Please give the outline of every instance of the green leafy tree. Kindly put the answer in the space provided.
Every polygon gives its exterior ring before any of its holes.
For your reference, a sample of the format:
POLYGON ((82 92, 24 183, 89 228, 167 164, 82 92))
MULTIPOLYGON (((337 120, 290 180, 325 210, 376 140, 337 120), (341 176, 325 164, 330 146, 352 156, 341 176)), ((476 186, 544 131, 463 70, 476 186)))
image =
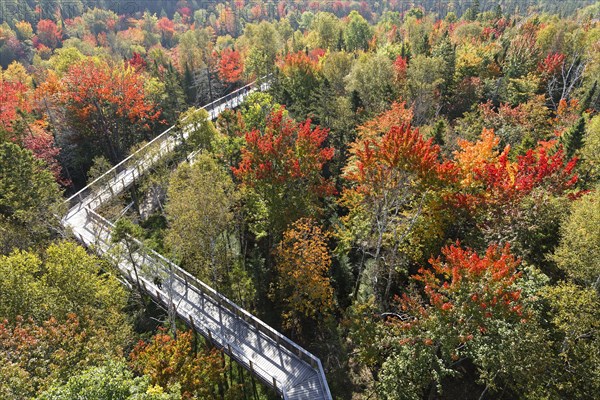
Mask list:
POLYGON ((600 179, 600 116, 595 116, 589 121, 586 134, 583 141, 584 143, 581 150, 582 164, 582 176, 584 180, 592 184, 597 183, 600 179))
POLYGON ((282 46, 282 41, 279 33, 271 23, 263 21, 259 24, 248 24, 245 29, 244 35, 248 40, 250 45, 248 54, 245 61, 246 71, 257 78, 261 78, 273 71, 273 67, 276 57, 282 46))
POLYGON ((381 54, 364 53, 355 62, 349 74, 346 78, 346 88, 347 92, 356 92, 366 111, 371 114, 376 114, 384 111, 387 106, 395 97, 393 86, 394 74, 392 63, 389 58, 381 54))
POLYGON ((104 365, 93 367, 69 378, 67 383, 54 385, 37 397, 38 400, 75 400, 82 399, 105 400, 174 400, 181 399, 178 386, 174 385, 170 387, 168 391, 157 385, 152 385, 148 376, 134 377, 133 373, 123 361, 109 361, 104 365))
POLYGON ((341 95, 345 94, 345 84, 344 79, 350 72, 353 62, 353 58, 351 53, 341 52, 330 52, 323 59, 322 73, 324 77, 330 84, 337 95, 341 95))
POLYGON ((45 252, 43 259, 31 252, 16 251, 7 256, 0 256, 0 291, 3 301, 0 305, 0 315, 12 322, 19 316, 34 318, 37 322, 53 317, 63 322, 69 313, 74 313, 83 318, 82 325, 92 321, 104 326, 101 330, 113 331, 113 339, 116 344, 127 338, 129 331, 125 316, 122 312, 126 302, 126 295, 116 276, 106 271, 106 267, 98 258, 88 255, 83 248, 73 243, 65 242, 50 245, 45 252))
POLYGON ((222 162, 230 169, 238 165, 241 159, 241 148, 243 147, 244 139, 243 134, 246 130, 245 125, 244 118, 239 110, 228 110, 223 111, 219 116, 216 122, 216 126, 220 134, 217 139, 216 150, 222 162))
POLYGON ((229 277, 228 273, 233 262, 233 252, 229 238, 234 217, 233 210, 236 200, 235 188, 231 177, 210 155, 200 154, 191 165, 184 163, 174 172, 171 178, 168 191, 168 200, 165 208, 169 225, 165 238, 167 246, 175 257, 182 261, 184 267, 199 278, 211 282, 219 288, 225 288, 229 277))
POLYGON ((32 153, 10 142, 0 143, 0 207, 0 254, 7 254, 14 248, 24 249, 29 247, 41 245, 55 235, 59 228, 59 221, 57 217, 64 211, 60 190, 51 172, 46 169, 42 161, 36 159, 32 153))
POLYGON ((305 118, 309 113, 311 106, 311 96, 318 87, 321 79, 320 74, 320 69, 317 56, 310 56, 301 51, 300 52, 289 54, 279 63, 279 72, 277 76, 277 84, 273 87, 278 102, 287 105, 293 116, 300 118, 305 118))
POLYGON ((320 12, 316 14, 312 24, 312 32, 314 32, 315 38, 315 47, 324 49, 333 50, 337 47, 339 37, 342 31, 341 25, 339 19, 333 14, 326 12, 320 12))
POLYGON ((207 111, 201 108, 195 108, 191 107, 180 115, 178 120, 175 125, 176 129, 178 129, 180 136, 187 132, 187 139, 185 140, 187 152, 200 149, 211 151, 218 133, 213 123, 210 119, 207 111))
POLYGON ((256 92, 249 95, 241 105, 240 110, 247 130, 255 130, 253 129, 263 130, 266 126, 268 118, 272 111, 279 108, 280 106, 274 102, 273 98, 270 94, 261 92, 256 92))
POLYGON ((372 38, 373 34, 372 29, 368 22, 354 9, 348 16, 348 22, 344 30, 343 34, 345 46, 347 51, 364 50, 368 50, 369 42, 372 38))
POLYGON ((580 283, 600 289, 600 203, 597 190, 595 190, 573 203, 571 213, 561 227, 561 237, 559 245, 552 257, 561 269, 570 277, 580 283))
POLYGON ((600 390, 600 297, 597 290, 591 289, 585 289, 570 283, 561 283, 556 286, 546 288, 542 293, 543 297, 548 301, 551 329, 555 345, 555 352, 558 356, 556 366, 548 378, 548 383, 555 392, 556 398, 584 399, 600 390))
POLYGON ((428 120, 436 111, 439 106, 439 96, 440 90, 445 81, 444 70, 446 64, 443 58, 437 57, 429 57, 420 55, 411 58, 407 71, 406 98, 413 107, 415 124, 419 125, 428 120))

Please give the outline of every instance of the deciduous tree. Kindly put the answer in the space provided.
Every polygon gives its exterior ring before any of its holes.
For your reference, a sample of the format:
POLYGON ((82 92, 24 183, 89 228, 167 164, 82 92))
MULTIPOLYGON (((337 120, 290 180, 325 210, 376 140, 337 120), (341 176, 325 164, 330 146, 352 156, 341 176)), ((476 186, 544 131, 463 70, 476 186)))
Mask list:
POLYGON ((0 390, 1 397, 9 399, 32 398, 56 382, 65 382, 74 374, 82 369, 104 361, 108 357, 115 354, 115 349, 106 340, 106 336, 98 335, 95 329, 100 327, 93 324, 88 324, 84 327, 77 315, 71 314, 62 322, 52 317, 46 321, 37 323, 30 319, 17 319, 13 324, 5 320, 0 323, 0 371, 3 381, 0 390))
POLYGON ((52 49, 56 48, 62 41, 62 34, 61 30, 52 20, 42 19, 37 24, 37 40, 42 44, 52 49))
POLYGON ((442 256, 430 260, 431 267, 422 268, 414 278, 422 291, 403 295, 395 312, 387 314, 387 322, 374 331, 387 336, 387 346, 380 350, 384 360, 378 373, 378 393, 384 398, 417 398, 439 395, 440 391, 465 385, 461 390, 479 390, 482 395, 502 388, 525 396, 532 395, 545 386, 546 380, 529 376, 533 370, 540 375, 553 364, 549 338, 540 328, 535 319, 536 300, 544 281, 528 270, 526 278, 519 269, 520 260, 511 254, 508 247, 490 246, 482 256, 474 251, 456 244, 442 248, 442 256), (473 378, 466 375, 466 364, 476 367, 477 386, 469 382, 473 378), (405 376, 404 380, 393 379, 399 375, 405 376))
POLYGON ((359 58, 355 61, 349 74, 345 79, 347 92, 356 92, 366 111, 371 114, 375 114, 383 112, 391 101, 396 98, 396 94, 394 90, 394 72, 391 60, 383 54, 378 54, 366 53, 359 56, 359 58))
POLYGON ((572 204, 571 213, 563 223, 560 230, 561 236, 560 243, 552 257, 558 265, 569 277, 582 284, 600 289, 600 203, 597 190, 594 190, 572 204))
POLYGON ((322 173, 325 163, 332 159, 335 150, 330 147, 325 147, 328 131, 319 127, 311 128, 310 120, 298 123, 285 116, 282 110, 270 114, 264 133, 256 130, 246 133, 246 147, 242 149, 242 160, 233 173, 246 186, 254 190, 266 207, 269 231, 277 236, 284 230, 289 223, 301 217, 314 215, 319 211, 321 198, 333 193, 334 189, 330 181, 324 178, 322 173))
POLYGON ((218 393, 217 386, 222 380, 223 368, 221 364, 221 358, 216 350, 193 353, 193 334, 190 330, 186 332, 179 332, 176 339, 169 335, 161 332, 153 336, 151 340, 147 343, 140 341, 132 351, 130 364, 134 371, 149 376, 151 383, 166 388, 179 384, 184 398, 194 398, 201 397, 208 398, 217 397, 218 393))
POLYGON ((343 33, 344 40, 347 51, 363 50, 367 50, 370 41, 373 35, 372 29, 366 20, 354 9, 348 16, 348 21, 343 33))
POLYGON ((56 383, 37 398, 41 400, 75 400, 83 397, 98 400, 179 400, 181 396, 177 387, 171 387, 167 393, 161 386, 151 384, 148 376, 134 377, 132 372, 123 361, 110 361, 100 366, 93 367, 70 377, 66 383, 56 383))
POLYGON ((0 252, 6 254, 14 248, 25 248, 40 245, 57 233, 59 222, 55 215, 61 215, 64 207, 60 190, 52 175, 46 168, 42 161, 36 159, 30 151, 26 150, 11 142, 0 143, 0 187, 0 252))
POLYGON ((165 239, 167 245, 175 257, 182 261, 184 267, 199 278, 210 282, 218 288, 224 289, 231 278, 229 274, 233 261, 233 252, 229 238, 231 234, 233 219, 233 209, 236 199, 235 187, 230 176, 210 155, 199 154, 192 164, 183 164, 176 170, 170 180, 166 210, 169 226, 165 239))
POLYGON ((116 346, 124 342, 130 332, 125 316, 122 312, 126 302, 126 295, 116 276, 106 271, 106 267, 98 258, 86 254, 85 249, 72 243, 66 242, 49 246, 46 250, 43 258, 31 252, 15 251, 7 256, 0 256, 0 293, 4 299, 0 309, 0 315, 12 322, 20 317, 32 318, 38 323, 54 316, 60 323, 66 321, 68 313, 74 313, 83 320, 77 323, 83 327, 92 326, 100 334, 110 332, 109 341, 116 346))
POLYGON ((142 76, 131 67, 123 63, 114 65, 91 59, 87 59, 70 67, 62 79, 60 89, 60 101, 66 107, 68 120, 78 134, 71 140, 86 143, 90 152, 94 145, 103 149, 103 154, 114 162, 118 162, 128 148, 141 139, 143 133, 149 130, 151 124, 158 120, 161 112, 149 100, 146 93, 142 76))
POLYGON ((289 229, 284 232, 282 240, 276 249, 277 265, 276 263, 277 277, 276 283, 271 293, 272 298, 282 302, 282 316, 285 327, 299 334, 307 321, 322 321, 333 309, 333 290, 329 277, 329 271, 331 264, 331 257, 327 246, 328 234, 321 229, 314 220, 307 218, 301 218, 292 224, 289 229))
MULTIPOLYGON (((351 156, 344 171, 344 177, 351 185, 342 192, 341 204, 349 208, 349 214, 343 218, 344 228, 341 233, 346 244, 356 243, 364 255, 369 255, 374 261, 376 270, 373 275, 376 296, 379 304, 388 301, 394 278, 401 268, 400 261, 403 257, 402 244, 411 232, 428 199, 428 192, 440 183, 449 165, 438 162, 439 147, 433 144, 431 139, 427 141, 422 137, 417 129, 413 129, 408 125, 394 126, 382 134, 373 134, 372 130, 378 128, 378 123, 369 123, 366 128, 361 128, 365 132, 364 137, 360 137, 351 145, 350 152, 351 156)), ((363 265, 360 264, 356 291, 360 282, 363 265)), ((385 112, 382 116, 384 127, 388 116, 385 112)))
POLYGON ((226 82, 233 83, 238 82, 241 78, 244 70, 241 55, 238 51, 227 48, 222 51, 220 55, 219 66, 219 74, 220 78, 226 82))
POLYGON ((317 54, 308 55, 302 51, 298 51, 300 52, 287 54, 284 59, 279 61, 278 65, 279 71, 277 84, 275 86, 276 99, 279 103, 290 106, 288 108, 293 115, 299 118, 304 118, 308 116, 311 109, 311 94, 319 87, 320 79, 320 71, 319 58, 317 54))

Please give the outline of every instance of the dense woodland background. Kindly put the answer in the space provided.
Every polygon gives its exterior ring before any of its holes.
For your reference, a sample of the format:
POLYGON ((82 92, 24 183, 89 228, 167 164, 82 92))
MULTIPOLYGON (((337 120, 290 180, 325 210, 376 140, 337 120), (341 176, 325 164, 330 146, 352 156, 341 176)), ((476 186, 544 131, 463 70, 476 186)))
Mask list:
POLYGON ((117 238, 134 235, 316 354, 323 362, 334 397, 344 399, 592 399, 600 392, 600 141, 600 4, 593 1, 304 1, 169 1, 3 0, 0 11, 0 398, 92 399, 274 398, 269 390, 137 290, 127 289, 113 265, 92 255, 59 226, 66 198, 173 124, 194 126, 191 138, 132 189, 100 211, 117 225, 117 238), (212 124, 200 106, 265 75, 272 81, 269 92, 253 94, 238 110, 225 112, 212 124), (191 151, 199 152, 192 165, 184 160, 191 151))

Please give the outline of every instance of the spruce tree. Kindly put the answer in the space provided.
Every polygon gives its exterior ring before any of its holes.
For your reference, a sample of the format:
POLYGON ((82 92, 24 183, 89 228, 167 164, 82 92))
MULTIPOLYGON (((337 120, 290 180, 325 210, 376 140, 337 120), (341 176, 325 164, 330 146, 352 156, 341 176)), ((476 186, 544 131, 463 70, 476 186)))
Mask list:
POLYGON ((573 157, 578 149, 580 149, 583 143, 583 138, 585 134, 586 121, 584 116, 581 116, 575 124, 566 131, 565 131, 561 137, 561 142, 565 151, 565 155, 569 158, 573 157))

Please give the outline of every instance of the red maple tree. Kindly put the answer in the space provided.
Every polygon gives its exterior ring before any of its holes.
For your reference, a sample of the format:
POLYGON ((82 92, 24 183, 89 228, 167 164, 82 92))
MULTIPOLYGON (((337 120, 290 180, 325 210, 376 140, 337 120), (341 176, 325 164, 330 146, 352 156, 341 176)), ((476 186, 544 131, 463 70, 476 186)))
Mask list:
POLYGON ((56 48, 61 43, 62 37, 62 30, 51 20, 43 19, 38 22, 37 27, 37 31, 36 42, 46 46, 52 49, 56 48))
POLYGON ((227 48, 221 52, 218 66, 219 76, 222 80, 227 82, 232 83, 239 81, 242 75, 244 69, 242 60, 241 55, 238 51, 227 48))
POLYGON ((430 305, 444 311, 450 311, 457 306, 474 310, 474 314, 481 314, 485 317, 490 317, 493 310, 496 314, 514 312, 521 316, 521 307, 518 303, 521 290, 515 286, 515 282, 522 274, 516 270, 520 264, 520 260, 510 253, 510 247, 507 243, 503 248, 495 244, 489 246, 483 256, 479 256, 474 250, 461 247, 459 242, 442 248, 442 256, 430 259, 431 268, 421 268, 416 276, 412 276, 415 280, 424 283, 424 292, 430 305))
POLYGON ((505 204, 521 199, 537 187, 543 187, 551 193, 559 194, 574 186, 578 178, 574 170, 577 160, 575 158, 565 163, 563 150, 561 148, 553 154, 549 155, 547 150, 541 145, 536 149, 529 149, 525 155, 518 156, 516 162, 510 162, 509 157, 509 152, 507 148, 501 153, 496 162, 487 162, 476 168, 476 176, 484 185, 489 195, 488 202, 505 204))
POLYGON ((161 112, 147 94, 144 85, 144 76, 126 63, 111 65, 103 61, 97 62, 89 58, 72 66, 63 77, 55 89, 60 103, 66 107, 68 118, 76 129, 78 135, 76 140, 92 140, 105 148, 105 153, 114 163, 123 156, 124 151, 141 138, 141 132, 150 130, 150 124, 158 121, 161 112))
POLYGON ((417 129, 412 129, 409 124, 401 126, 393 126, 385 133, 378 137, 369 137, 355 142, 351 145, 350 152, 352 156, 350 163, 344 170, 344 177, 357 185, 355 189, 366 194, 378 190, 377 187, 392 185, 399 170, 412 173, 424 183, 433 183, 443 178, 452 166, 449 162, 440 163, 438 159, 440 150, 438 146, 433 144, 433 139, 425 140, 417 129))
POLYGON ((26 112, 30 112, 32 108, 31 104, 29 100, 27 87, 21 82, 0 81, 0 127, 9 132, 13 132, 13 126, 17 119, 19 111, 26 112))
POLYGON ((62 176, 62 168, 58 158, 60 152, 60 148, 56 146, 54 138, 46 129, 46 122, 39 120, 33 123, 28 125, 28 133, 24 135, 21 141, 23 146, 29 150, 31 150, 36 157, 45 163, 54 176, 56 181, 63 186, 67 186, 71 184, 70 181, 62 176))
POLYGON ((237 168, 233 169, 235 175, 246 184, 253 185, 261 181, 267 181, 274 184, 281 184, 294 181, 304 186, 308 190, 321 194, 331 194, 334 190, 330 182, 324 179, 321 174, 324 164, 333 158, 334 148, 323 146, 328 134, 328 130, 318 127, 312 129, 310 119, 298 124, 284 116, 284 110, 279 110, 270 115, 265 133, 255 130, 246 134, 246 146, 242 151, 242 160, 237 168))
POLYGON ((272 233, 282 233, 288 224, 299 218, 313 215, 319 212, 321 198, 336 193, 331 181, 323 177, 324 164, 333 158, 334 148, 324 146, 328 135, 328 130, 319 127, 311 128, 311 120, 297 123, 285 115, 283 109, 272 113, 269 117, 264 132, 255 130, 245 134, 245 146, 242 150, 242 158, 237 168, 233 168, 234 175, 241 180, 243 186, 247 186, 257 193, 268 209, 267 219, 272 233))

